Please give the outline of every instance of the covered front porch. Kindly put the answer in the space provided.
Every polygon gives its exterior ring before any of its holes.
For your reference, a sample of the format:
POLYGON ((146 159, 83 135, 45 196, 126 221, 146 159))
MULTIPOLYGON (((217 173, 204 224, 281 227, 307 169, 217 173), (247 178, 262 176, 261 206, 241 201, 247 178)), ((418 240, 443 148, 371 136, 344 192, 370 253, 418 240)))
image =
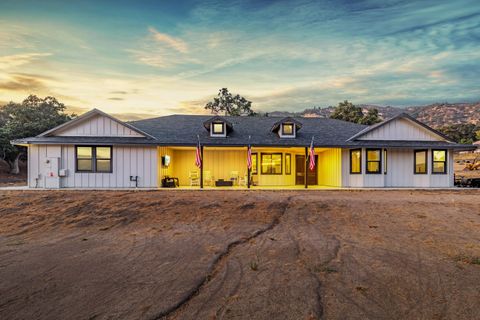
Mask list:
POLYGON ((172 147, 158 147, 158 186, 163 187, 172 187, 172 182, 180 188, 198 188, 244 189, 248 188, 261 189, 277 189, 330 188, 341 188, 341 148, 315 148, 316 158, 316 165, 313 171, 309 170, 306 155, 309 148, 299 147, 258 147, 252 146, 252 168, 249 175, 247 167, 247 147, 227 147, 203 146, 203 168, 198 168, 195 164, 196 147, 170 146, 172 147), (166 184, 167 179, 171 184, 166 184))

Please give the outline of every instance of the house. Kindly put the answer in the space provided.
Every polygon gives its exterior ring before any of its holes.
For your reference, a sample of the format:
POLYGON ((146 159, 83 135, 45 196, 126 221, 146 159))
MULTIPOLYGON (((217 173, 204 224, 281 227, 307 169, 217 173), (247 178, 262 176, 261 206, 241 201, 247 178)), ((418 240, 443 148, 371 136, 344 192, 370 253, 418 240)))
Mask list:
POLYGON ((368 126, 327 118, 235 117, 188 115, 174 115, 130 122, 124 122, 95 109, 73 120, 34 137, 11 142, 28 147, 28 184, 30 188, 153 188, 176 185, 196 188, 222 186, 247 187, 317 188, 324 187, 344 188, 353 187, 452 187, 454 182, 453 169, 453 151, 464 150, 474 150, 473 146, 456 144, 447 137, 406 114, 402 114, 375 125, 368 126), (315 168, 309 169, 309 147, 313 139, 315 154, 315 168), (251 171, 247 169, 247 145, 251 145, 252 161, 251 171), (198 151, 203 161, 200 167, 196 166, 196 152, 198 141, 200 145, 198 151))

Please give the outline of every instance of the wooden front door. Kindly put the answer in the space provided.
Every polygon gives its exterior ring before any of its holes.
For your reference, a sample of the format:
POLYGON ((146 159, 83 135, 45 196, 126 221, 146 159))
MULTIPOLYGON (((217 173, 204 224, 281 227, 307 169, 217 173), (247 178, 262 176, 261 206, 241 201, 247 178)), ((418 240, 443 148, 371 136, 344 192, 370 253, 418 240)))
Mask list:
MULTIPOLYGON (((306 163, 305 160, 305 156, 301 155, 296 155, 295 160, 296 167, 295 171, 296 177, 295 181, 296 185, 304 185, 305 183, 305 167, 306 163)), ((316 166, 314 170, 314 171, 307 170, 307 179, 308 185, 317 185, 317 175, 318 157, 319 156, 315 155, 315 160, 316 166)))

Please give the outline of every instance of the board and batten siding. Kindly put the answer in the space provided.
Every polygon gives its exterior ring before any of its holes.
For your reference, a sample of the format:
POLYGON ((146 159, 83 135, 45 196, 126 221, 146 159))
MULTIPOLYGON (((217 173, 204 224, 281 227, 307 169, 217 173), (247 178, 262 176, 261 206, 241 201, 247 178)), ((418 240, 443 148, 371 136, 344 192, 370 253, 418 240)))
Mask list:
POLYGON ((28 149, 29 155, 28 160, 28 181, 29 187, 48 188, 47 181, 50 169, 45 166, 47 159, 59 158, 59 164, 58 169, 68 169, 67 177, 60 177, 60 188, 128 188, 135 187, 135 182, 130 180, 130 176, 139 176, 138 187, 145 188, 153 188, 158 186, 158 180, 157 147, 119 146, 112 146, 112 173, 79 173, 75 172, 75 147, 72 145, 30 145, 28 149))
POLYGON ((57 136, 105 136, 128 137, 145 137, 137 132, 123 125, 122 124, 107 117, 99 115, 96 115, 91 118, 80 123, 71 128, 67 128, 59 131, 54 134, 57 136))
POLYGON ((425 188, 429 187, 436 188, 442 188, 453 187, 454 182, 453 175, 453 150, 447 150, 447 174, 432 174, 432 150, 428 148, 427 157, 427 174, 414 174, 414 149, 387 149, 387 174, 384 173, 385 163, 382 150, 382 174, 366 174, 366 149, 362 148, 362 174, 350 174, 350 149, 342 149, 342 187, 406 187, 425 188))
POLYGON ((408 141, 412 140, 419 141, 437 141, 444 140, 439 136, 419 125, 407 119, 400 118, 387 123, 364 135, 358 138, 358 140, 399 140, 408 141))
POLYGON ((339 187, 342 185, 342 181, 341 177, 342 173, 342 160, 341 162, 342 154, 340 148, 333 148, 318 153, 318 184, 322 186, 335 187, 339 187))

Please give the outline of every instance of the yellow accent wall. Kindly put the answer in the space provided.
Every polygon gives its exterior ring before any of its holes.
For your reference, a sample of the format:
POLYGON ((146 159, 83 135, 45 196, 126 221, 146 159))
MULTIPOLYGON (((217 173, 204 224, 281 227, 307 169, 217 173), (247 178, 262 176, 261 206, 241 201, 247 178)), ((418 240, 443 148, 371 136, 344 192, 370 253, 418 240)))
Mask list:
POLYGON ((260 186, 286 186, 295 185, 295 154, 303 154, 299 148, 252 148, 252 152, 258 154, 258 175, 253 175, 253 179, 255 183, 260 186), (261 162, 261 153, 282 153, 282 175, 272 175, 262 174, 261 171, 262 167, 261 162), (285 168, 285 154, 291 154, 291 173, 286 175, 285 168))
POLYGON ((172 175, 178 178, 181 186, 189 186, 189 175, 190 171, 197 171, 200 175, 200 170, 195 164, 195 149, 193 148, 190 150, 181 150, 175 149, 173 153, 173 160, 174 164, 173 171, 172 175))
MULTIPOLYGON (((257 153, 258 157, 258 174, 252 176, 255 185, 264 186, 291 186, 295 185, 296 168, 295 163, 295 155, 305 155, 304 148, 258 148, 252 147, 252 153, 257 153), (261 153, 282 153, 282 175, 273 175, 261 174, 261 153), (285 154, 291 154, 291 173, 286 175, 285 166, 285 154)), ((224 148, 204 147, 204 174, 209 170, 214 180, 222 179, 229 180, 232 171, 237 171, 240 177, 244 176, 247 172, 247 148, 224 148)), ((200 169, 195 166, 195 147, 186 148, 176 147, 158 147, 159 187, 161 184, 161 179, 165 176, 178 177, 181 186, 189 186, 189 175, 190 171, 196 171, 200 174, 200 169), (167 168, 162 167, 161 162, 161 157, 168 154, 171 158, 170 166, 167 168)), ((318 184, 328 186, 337 187, 341 186, 341 149, 319 149, 315 151, 318 156, 317 172, 318 180, 318 184)))
POLYGON ((340 187, 342 179, 341 178, 341 148, 332 148, 318 153, 318 184, 320 185, 334 187, 340 187))
POLYGON ((204 152, 204 176, 206 171, 209 171, 215 181, 219 179, 229 180, 231 175, 232 171, 237 171, 240 178, 247 175, 247 148, 226 150, 212 149, 205 147, 204 152))
POLYGON ((161 180, 162 180, 164 176, 174 176, 173 172, 174 172, 175 161, 174 158, 174 151, 172 148, 168 147, 157 147, 158 155, 158 186, 161 186, 161 180), (167 169, 167 167, 162 167, 162 156, 166 156, 164 155, 169 155, 171 159, 170 160, 170 164, 167 169))

